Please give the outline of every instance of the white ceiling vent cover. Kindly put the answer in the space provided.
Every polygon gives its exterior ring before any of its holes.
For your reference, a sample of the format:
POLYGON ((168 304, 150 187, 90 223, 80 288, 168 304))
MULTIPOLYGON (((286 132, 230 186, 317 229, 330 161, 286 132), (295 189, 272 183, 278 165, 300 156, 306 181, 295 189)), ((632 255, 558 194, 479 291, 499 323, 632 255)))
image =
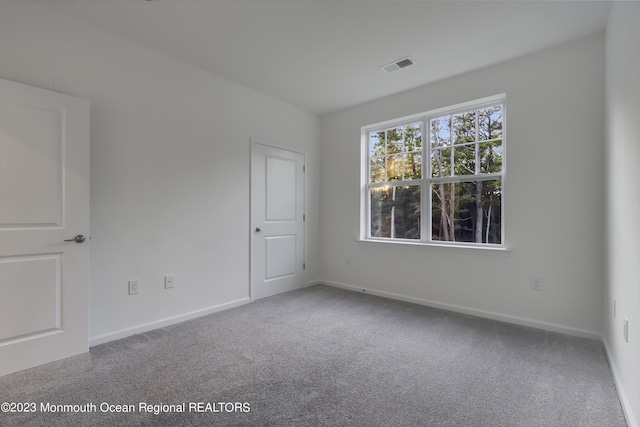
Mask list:
POLYGON ((411 57, 406 57, 401 59, 400 59, 379 67, 388 74, 399 70, 405 68, 414 64, 414 63, 411 57))

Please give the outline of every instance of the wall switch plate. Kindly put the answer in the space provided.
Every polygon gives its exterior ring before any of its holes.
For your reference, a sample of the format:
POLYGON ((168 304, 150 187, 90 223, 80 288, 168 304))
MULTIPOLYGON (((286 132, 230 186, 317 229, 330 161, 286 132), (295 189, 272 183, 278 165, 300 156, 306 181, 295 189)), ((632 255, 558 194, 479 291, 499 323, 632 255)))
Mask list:
POLYGON ((128 281, 128 291, 129 295, 139 294, 140 292, 140 280, 136 279, 134 279, 128 281))
POLYGON ((536 277, 532 276, 531 279, 531 289, 534 290, 538 291, 542 291, 543 287, 542 284, 542 280, 540 277, 536 277))
POLYGON ((169 274, 164 276, 164 285, 165 289, 173 288, 175 285, 175 277, 173 274, 169 274))

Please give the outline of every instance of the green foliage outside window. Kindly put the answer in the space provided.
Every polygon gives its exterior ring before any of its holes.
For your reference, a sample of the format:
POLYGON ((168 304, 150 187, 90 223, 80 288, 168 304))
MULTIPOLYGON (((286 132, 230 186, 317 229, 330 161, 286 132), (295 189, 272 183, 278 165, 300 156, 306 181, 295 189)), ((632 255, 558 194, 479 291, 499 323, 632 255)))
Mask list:
POLYGON ((502 190, 503 154, 503 104, 496 104, 475 109, 429 118, 424 122, 428 128, 427 146, 423 146, 423 121, 418 121, 368 133, 370 224, 370 237, 379 238, 425 240, 421 234, 421 224, 429 219, 421 212, 422 206, 430 208, 430 241, 451 241, 496 244, 502 244, 502 190), (430 198, 423 205, 422 196, 430 198), (430 160, 426 165, 423 161, 425 157, 430 160))

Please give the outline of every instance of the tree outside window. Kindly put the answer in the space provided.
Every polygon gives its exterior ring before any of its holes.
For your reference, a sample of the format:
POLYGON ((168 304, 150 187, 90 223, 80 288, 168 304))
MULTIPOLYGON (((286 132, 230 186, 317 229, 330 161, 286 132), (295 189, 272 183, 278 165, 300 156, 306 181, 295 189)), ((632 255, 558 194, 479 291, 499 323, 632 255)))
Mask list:
POLYGON ((490 245, 502 245, 503 213, 502 207, 504 160, 504 99, 491 103, 435 115, 428 114, 413 121, 366 131, 368 147, 367 154, 368 175, 367 192, 369 228, 367 237, 371 239, 391 239, 427 242, 457 242, 490 245), (426 127, 428 138, 423 142, 426 127))

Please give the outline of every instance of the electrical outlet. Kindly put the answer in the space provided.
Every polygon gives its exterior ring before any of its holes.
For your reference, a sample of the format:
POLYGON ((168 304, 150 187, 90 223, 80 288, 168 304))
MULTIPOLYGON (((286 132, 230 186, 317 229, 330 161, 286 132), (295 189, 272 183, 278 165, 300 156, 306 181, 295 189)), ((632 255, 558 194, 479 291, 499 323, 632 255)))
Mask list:
POLYGON ((346 264, 351 265, 353 263, 353 259, 351 255, 349 255, 345 257, 345 260, 346 264))
POLYGON ((164 285, 165 289, 174 288, 175 284, 175 276, 172 274, 168 275, 165 275, 164 278, 164 285))
POLYGON ((623 334, 624 340, 627 344, 628 342, 628 319, 626 318, 624 318, 623 329, 623 334))
POLYGON ((531 280, 531 288, 532 290, 541 291, 543 290, 542 279, 539 277, 533 277, 532 275, 531 280))
POLYGON ((128 281, 128 291, 129 295, 139 294, 140 292, 140 280, 136 279, 134 279, 128 281))

